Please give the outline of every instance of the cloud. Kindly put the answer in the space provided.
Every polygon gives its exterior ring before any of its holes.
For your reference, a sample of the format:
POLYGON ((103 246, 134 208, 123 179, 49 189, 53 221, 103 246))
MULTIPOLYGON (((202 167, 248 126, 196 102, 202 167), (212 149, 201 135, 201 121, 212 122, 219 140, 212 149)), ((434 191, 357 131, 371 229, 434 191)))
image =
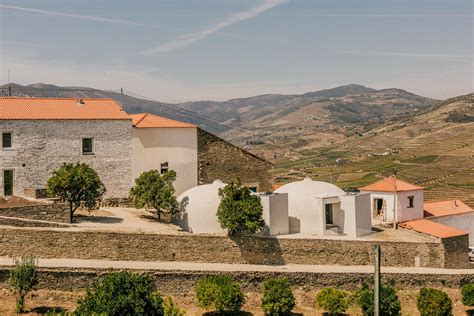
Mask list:
POLYGON ((474 18, 474 16, 469 14, 307 14, 304 16, 313 17, 347 17, 376 18, 417 18, 421 17, 432 18, 474 18))
POLYGON ((417 53, 393 52, 369 51, 356 51, 346 50, 344 51, 336 51, 333 53, 344 54, 367 55, 387 56, 410 57, 422 57, 429 58, 459 60, 472 60, 474 57, 474 55, 454 54, 439 54, 417 53))
POLYGON ((22 7, 6 5, 1 5, 0 3, 0 8, 7 9, 23 11, 28 12, 39 13, 48 15, 68 17, 73 18, 89 20, 102 22, 115 23, 131 25, 144 26, 143 23, 127 20, 103 17, 87 15, 76 14, 54 11, 44 10, 22 7))
POLYGON ((231 15, 227 18, 215 24, 206 27, 200 30, 181 35, 174 40, 143 51, 140 53, 147 55, 162 52, 167 52, 186 47, 211 35, 225 28, 242 21, 254 18, 262 13, 275 7, 287 1, 285 0, 264 0, 261 4, 244 11, 237 12, 231 15))

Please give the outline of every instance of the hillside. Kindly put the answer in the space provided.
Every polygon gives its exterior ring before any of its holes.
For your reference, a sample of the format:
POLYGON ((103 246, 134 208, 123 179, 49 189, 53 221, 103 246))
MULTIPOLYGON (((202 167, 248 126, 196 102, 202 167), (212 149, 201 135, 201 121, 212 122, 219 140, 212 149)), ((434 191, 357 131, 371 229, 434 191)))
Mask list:
MULTIPOLYGON (((349 136, 367 131, 386 121, 417 111, 437 103, 437 101, 397 89, 376 90, 359 85, 351 84, 330 89, 306 93, 301 95, 264 95, 218 102, 212 101, 198 101, 179 104, 172 104, 147 100, 133 94, 124 96, 123 105, 128 113, 149 112, 196 124, 235 143, 247 145, 249 149, 269 157, 287 150, 306 148, 314 148, 342 140, 349 136)), ((80 87, 63 87, 40 83, 26 86, 12 84, 12 95, 22 96, 72 97, 77 98, 84 97, 109 97, 121 102, 121 93, 80 87)))
POLYGON ((425 198, 430 200, 448 197, 466 200, 472 207, 474 204, 474 94, 453 98, 421 110, 417 114, 399 118, 396 122, 390 123, 374 129, 361 136, 355 136, 328 147, 321 151, 300 151, 301 159, 297 161, 279 161, 278 167, 279 181, 283 182, 310 175, 317 179, 330 180, 342 187, 355 187, 370 183, 381 177, 391 175, 394 169, 398 172, 397 176, 408 181, 425 186, 425 198))

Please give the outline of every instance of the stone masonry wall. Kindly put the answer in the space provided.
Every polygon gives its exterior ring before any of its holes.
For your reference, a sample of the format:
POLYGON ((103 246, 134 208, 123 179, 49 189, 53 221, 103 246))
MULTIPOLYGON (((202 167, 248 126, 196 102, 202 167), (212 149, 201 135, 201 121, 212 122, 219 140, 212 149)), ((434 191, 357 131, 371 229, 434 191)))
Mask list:
MULTIPOLYGON (((347 290, 358 290, 364 282, 373 283, 373 274, 365 273, 317 273, 287 272, 283 273, 273 272, 253 272, 225 272, 241 285, 245 292, 261 292, 264 281, 272 277, 286 277, 294 288, 301 289, 306 291, 329 287, 334 287, 347 290)), ((108 269, 73 269, 69 268, 47 269, 43 268, 39 270, 39 281, 38 288, 54 290, 71 290, 84 289, 91 286, 94 282, 110 272, 108 269)), ((417 274, 409 273, 405 274, 385 273, 382 276, 382 281, 387 280, 393 281, 399 290, 418 289, 422 287, 451 288, 458 289, 465 284, 474 283, 474 274, 417 274)), ((154 277, 158 290, 165 294, 192 294, 197 283, 201 278, 218 274, 217 272, 203 271, 157 271, 133 270, 133 272, 150 274, 154 277)), ((0 288, 7 288, 8 269, 0 268, 0 288)))
MULTIPOLYGON (((11 256, 32 255, 47 258, 65 258, 156 261, 187 261, 198 262, 267 264, 271 265, 298 264, 372 265, 374 256, 374 241, 318 239, 281 239, 262 237, 240 237, 230 238, 223 236, 191 235, 170 235, 134 233, 88 232, 72 232, 64 229, 48 230, 41 228, 0 228, 0 256, 11 256)), ((465 259, 457 261, 448 257, 454 253, 452 249, 445 253, 445 246, 440 242, 395 242, 381 241, 383 266, 404 266, 411 267, 415 265, 415 258, 419 257, 421 267, 454 268, 466 268, 468 264, 467 247, 465 259)), ((463 243, 457 244, 464 247, 463 243)))
POLYGON ((69 223, 69 209, 67 205, 63 203, 54 203, 50 204, 27 205, 25 206, 3 207, 0 208, 0 216, 23 218, 34 220, 40 220, 56 222, 65 223, 69 223))
MULTIPOLYGON (((13 148, 0 150, 0 171, 7 169, 14 169, 14 195, 24 196, 24 189, 33 189, 44 188, 47 180, 51 175, 53 170, 59 167, 66 162, 83 162, 91 166, 99 175, 107 190, 107 197, 126 197, 132 184, 132 130, 131 121, 125 120, 0 120, 0 131, 12 132, 13 148), (93 137, 93 155, 82 155, 82 138, 88 138, 93 137)), ((0 172, 0 196, 3 195, 3 172, 0 172)))
POLYGON ((256 156, 245 150, 231 144, 220 138, 201 129, 198 129, 198 180, 199 184, 212 183, 214 180, 219 179, 226 183, 240 179, 242 183, 251 186, 257 183, 259 191, 268 191, 272 190, 273 180, 273 165, 269 162, 261 158, 256 156))

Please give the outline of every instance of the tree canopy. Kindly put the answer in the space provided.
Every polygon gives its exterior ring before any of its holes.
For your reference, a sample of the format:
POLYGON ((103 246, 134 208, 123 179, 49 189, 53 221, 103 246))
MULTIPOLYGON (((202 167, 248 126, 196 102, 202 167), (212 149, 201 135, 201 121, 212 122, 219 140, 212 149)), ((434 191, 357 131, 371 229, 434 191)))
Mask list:
POLYGON ((172 170, 167 171, 162 174, 157 170, 150 170, 142 173, 135 181, 135 185, 130 191, 130 195, 136 208, 154 208, 157 212, 158 220, 161 221, 161 213, 174 213, 178 207, 177 198, 174 196, 175 190, 173 183, 176 179, 176 172, 172 170))
POLYGON ((233 235, 237 232, 241 232, 254 233, 264 227, 265 223, 262 216, 263 208, 259 196, 253 194, 249 188, 241 185, 240 181, 232 182, 219 190, 219 194, 221 201, 217 213, 218 219, 222 228, 228 229, 229 234, 233 235))
POLYGON ((81 205, 88 209, 92 209, 96 207, 98 203, 106 191, 105 187, 96 172, 89 166, 87 164, 79 162, 75 164, 71 163, 66 163, 58 169, 54 170, 52 176, 47 183, 47 191, 49 195, 59 197, 63 201, 68 202, 70 207, 70 222, 73 222, 74 213, 81 205))

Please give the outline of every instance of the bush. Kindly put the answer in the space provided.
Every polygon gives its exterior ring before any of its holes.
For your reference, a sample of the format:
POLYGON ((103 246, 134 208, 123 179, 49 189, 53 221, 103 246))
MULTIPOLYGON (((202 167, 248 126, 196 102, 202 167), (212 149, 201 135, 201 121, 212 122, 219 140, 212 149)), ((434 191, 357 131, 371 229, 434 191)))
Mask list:
POLYGON ((422 288, 419 293, 417 297, 417 306, 418 310, 422 316, 443 316, 452 315, 452 302, 448 295, 442 291, 437 289, 429 288, 422 288))
MULTIPOLYGON (((399 315, 401 310, 401 304, 397 295, 396 290, 393 286, 389 285, 385 285, 381 284, 380 291, 380 307, 381 315, 385 315, 389 316, 394 315, 399 315)), ((357 294, 358 305, 360 306, 364 315, 370 316, 374 315, 374 289, 368 287, 365 283, 360 291, 357 294)))
POLYGON ((462 301, 465 306, 473 307, 474 305, 474 284, 467 284, 463 286, 461 290, 462 297, 462 301))
POLYGON ((19 259, 14 259, 15 266, 10 270, 9 277, 9 283, 14 290, 18 292, 18 297, 16 303, 16 313, 23 313, 24 311, 25 296, 37 285, 38 281, 37 269, 36 265, 35 258, 31 257, 23 257, 19 259))
POLYGON ((262 309, 266 315, 281 315, 290 313, 295 306, 295 299, 291 288, 289 282, 287 278, 273 278, 268 280, 264 284, 264 288, 262 302, 262 309))
POLYGON ((94 284, 92 288, 87 289, 85 298, 78 300, 78 306, 74 313, 77 315, 103 314, 112 316, 115 315, 163 315, 163 300, 160 294, 156 290, 153 278, 149 275, 141 275, 123 271, 109 274, 99 281, 94 284))
POLYGON ((238 284, 232 281, 229 275, 219 275, 205 278, 200 280, 197 285, 195 291, 199 306, 206 309, 213 309, 219 312, 239 311, 245 301, 244 294, 238 284))
POLYGON ((180 309, 179 307, 175 306, 173 301, 172 301, 171 297, 167 296, 169 297, 165 297, 164 302, 163 310, 164 312, 164 316, 183 316, 187 313, 185 311, 180 309))
POLYGON ((222 228, 227 229, 230 235, 233 235, 237 232, 242 232, 255 233, 266 225, 265 224, 262 215, 263 210, 260 199, 257 195, 253 195, 249 188, 241 185, 240 180, 236 183, 232 182, 219 190, 219 194, 221 201, 217 213, 218 220, 222 228))
POLYGON ((323 288, 316 296, 315 301, 317 305, 327 311, 329 315, 339 315, 345 312, 348 308, 350 304, 350 301, 348 293, 342 291, 334 288, 323 288))

